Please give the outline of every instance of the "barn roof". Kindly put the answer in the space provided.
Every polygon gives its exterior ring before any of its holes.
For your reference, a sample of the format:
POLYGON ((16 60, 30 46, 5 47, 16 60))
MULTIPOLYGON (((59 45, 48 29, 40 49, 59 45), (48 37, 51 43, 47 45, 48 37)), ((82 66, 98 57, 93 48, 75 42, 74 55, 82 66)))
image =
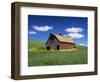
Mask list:
POLYGON ((71 37, 70 39, 70 37, 59 34, 52 34, 61 42, 66 42, 71 43, 75 43, 72 39, 71 37))

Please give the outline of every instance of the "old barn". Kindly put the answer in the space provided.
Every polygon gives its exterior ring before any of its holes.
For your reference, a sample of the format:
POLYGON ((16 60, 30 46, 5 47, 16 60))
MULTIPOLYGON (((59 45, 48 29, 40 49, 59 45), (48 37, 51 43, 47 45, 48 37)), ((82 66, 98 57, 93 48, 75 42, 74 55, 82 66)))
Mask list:
POLYGON ((45 45, 47 50, 62 50, 75 48, 75 43, 70 37, 62 35, 63 34, 50 34, 50 35, 45 45))

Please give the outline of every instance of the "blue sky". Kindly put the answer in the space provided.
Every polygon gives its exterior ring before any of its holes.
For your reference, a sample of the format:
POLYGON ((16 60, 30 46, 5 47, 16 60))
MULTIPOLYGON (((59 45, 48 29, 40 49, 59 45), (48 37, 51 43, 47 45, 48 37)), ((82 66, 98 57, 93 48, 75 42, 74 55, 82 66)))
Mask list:
POLYGON ((70 36, 76 43, 76 44, 83 45, 88 45, 88 39, 87 41, 88 37, 87 35, 88 29, 87 31, 88 27, 87 28, 88 24, 88 19, 84 17, 72 17, 56 16, 49 16, 33 15, 28 15, 28 39, 31 40, 38 40, 47 41, 48 38, 51 32, 52 33, 58 34, 60 33, 66 36, 70 36))

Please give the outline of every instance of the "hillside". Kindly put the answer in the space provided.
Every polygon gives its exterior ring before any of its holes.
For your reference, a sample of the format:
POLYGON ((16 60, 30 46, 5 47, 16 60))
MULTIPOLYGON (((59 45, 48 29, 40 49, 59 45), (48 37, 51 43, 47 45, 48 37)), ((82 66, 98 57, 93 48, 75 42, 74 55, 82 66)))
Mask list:
POLYGON ((28 45, 29 43, 28 58, 28 66, 39 66, 54 65, 64 65, 79 64, 87 64, 88 60, 88 55, 87 51, 89 49, 85 46, 79 46, 77 45, 75 49, 71 51, 66 51, 68 50, 64 51, 56 51, 58 50, 54 51, 50 50, 49 51, 45 49, 45 42, 37 40, 33 40, 35 41, 29 41, 28 45))
POLYGON ((38 40, 29 40, 28 43, 28 47, 29 49, 35 47, 44 47, 45 46, 45 42, 38 40))

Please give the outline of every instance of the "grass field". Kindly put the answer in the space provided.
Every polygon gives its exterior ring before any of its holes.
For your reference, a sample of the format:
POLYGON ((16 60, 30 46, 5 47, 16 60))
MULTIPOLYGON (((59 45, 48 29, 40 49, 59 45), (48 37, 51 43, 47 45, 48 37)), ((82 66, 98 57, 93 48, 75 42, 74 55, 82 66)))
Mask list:
POLYGON ((74 64, 72 65, 77 64, 87 64, 88 58, 87 51, 87 47, 85 46, 77 46, 74 50, 60 51, 53 51, 49 50, 49 51, 45 49, 45 45, 44 47, 45 42, 40 41, 36 40, 31 40, 33 41, 29 41, 28 46, 29 46, 28 49, 29 47, 28 52, 28 66, 40 66, 55 65, 67 65, 74 64))

